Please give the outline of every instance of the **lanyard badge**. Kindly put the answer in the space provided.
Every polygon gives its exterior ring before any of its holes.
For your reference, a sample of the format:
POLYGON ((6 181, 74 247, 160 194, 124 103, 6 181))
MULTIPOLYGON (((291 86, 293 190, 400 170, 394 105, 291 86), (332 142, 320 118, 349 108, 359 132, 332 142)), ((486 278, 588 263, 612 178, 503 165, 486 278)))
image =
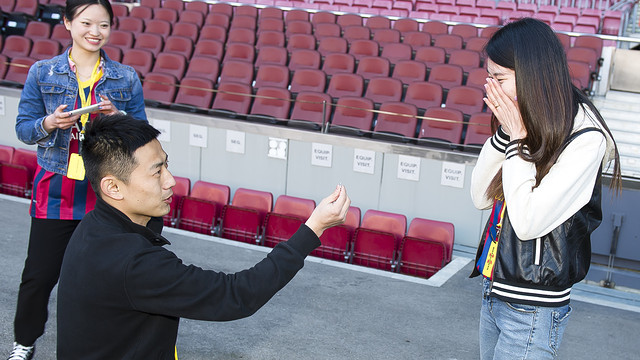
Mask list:
MULTIPOLYGON (((82 108, 91 105, 91 95, 96 84, 102 75, 102 71, 99 70, 100 60, 99 58, 93 70, 91 77, 88 83, 89 91, 87 92, 83 91, 86 86, 80 86, 80 82, 78 80, 79 86, 79 95, 82 108)), ((78 153, 71 153, 67 170, 67 177, 71 179, 82 181, 85 177, 85 170, 82 156, 78 153)), ((78 135, 78 139, 81 143, 84 139, 85 129, 90 116, 89 112, 81 115, 80 120, 80 129, 78 135)), ((81 149, 81 145, 79 145, 79 150, 81 149)))

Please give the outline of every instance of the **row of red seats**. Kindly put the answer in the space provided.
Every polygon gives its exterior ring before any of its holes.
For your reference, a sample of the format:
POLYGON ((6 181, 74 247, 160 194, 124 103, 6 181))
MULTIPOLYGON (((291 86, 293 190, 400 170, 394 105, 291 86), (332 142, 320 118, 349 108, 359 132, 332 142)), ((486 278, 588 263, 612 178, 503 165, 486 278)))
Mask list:
MULTIPOLYGON (((171 213, 165 216, 165 225, 196 232, 254 244, 272 247, 287 239, 308 219, 316 205, 314 200, 283 195, 279 196, 273 206, 273 195, 268 192, 241 188, 237 189, 230 203, 230 190, 228 186, 198 180, 191 190, 189 178, 176 177, 177 184, 174 188, 174 199, 171 213)), ((350 207, 345 224, 326 230, 321 237, 322 246, 315 250, 312 255, 334 260, 423 277, 429 277, 450 262, 454 237, 453 224, 417 218, 413 219, 407 232, 407 221, 404 215, 372 210, 367 211, 361 221, 360 208, 350 207)))
MULTIPOLYGON (((289 238, 308 218, 315 207, 315 201, 284 195, 279 196, 273 207, 273 195, 268 192, 239 188, 230 203, 230 190, 229 186, 197 181, 191 190, 190 179, 176 176, 176 185, 173 189, 174 197, 169 214, 164 217, 165 225, 182 229, 244 242, 272 247, 289 238)), ((454 238, 453 224, 417 218, 414 219, 406 232, 406 216, 368 209, 360 223, 360 208, 350 207, 345 224, 326 230, 321 238, 322 246, 315 250, 312 255, 335 260, 423 277, 429 277, 450 262, 454 238)), ((36 154, 33 150, 15 149, 10 146, 0 145, 0 193, 21 197, 30 198, 32 182, 36 165, 36 154)))
POLYGON ((16 149, 11 146, 0 145, 0 193, 27 198, 31 198, 33 179, 37 165, 37 159, 36 152, 32 150, 22 149, 16 149))
MULTIPOLYGON (((572 31, 588 33, 600 33, 614 35, 618 35, 624 12, 617 10, 601 10, 587 6, 581 7, 575 7, 551 5, 543 5, 505 1, 496 2, 491 0, 434 1, 380 0, 322 0, 310 2, 261 0, 257 2, 251 1, 240 1, 249 4, 256 4, 261 7, 268 6, 296 7, 311 10, 334 11, 396 17, 407 17, 422 19, 463 22, 490 25, 500 25, 507 21, 525 16, 536 17, 555 27, 560 31, 572 31)), ((150 3, 141 2, 146 6, 153 7, 150 3)))

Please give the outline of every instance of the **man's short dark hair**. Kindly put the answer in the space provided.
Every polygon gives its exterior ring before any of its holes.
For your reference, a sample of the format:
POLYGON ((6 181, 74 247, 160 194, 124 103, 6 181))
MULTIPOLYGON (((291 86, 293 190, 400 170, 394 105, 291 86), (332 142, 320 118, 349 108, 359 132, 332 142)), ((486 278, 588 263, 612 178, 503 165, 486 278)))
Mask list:
POLYGON ((102 115, 88 122, 82 144, 82 155, 85 167, 86 176, 97 196, 100 196, 100 183, 102 178, 108 175, 112 175, 123 182, 128 183, 130 175, 137 165, 134 153, 137 149, 156 139, 160 132, 145 121, 135 119, 129 115, 118 114, 107 116, 102 115))

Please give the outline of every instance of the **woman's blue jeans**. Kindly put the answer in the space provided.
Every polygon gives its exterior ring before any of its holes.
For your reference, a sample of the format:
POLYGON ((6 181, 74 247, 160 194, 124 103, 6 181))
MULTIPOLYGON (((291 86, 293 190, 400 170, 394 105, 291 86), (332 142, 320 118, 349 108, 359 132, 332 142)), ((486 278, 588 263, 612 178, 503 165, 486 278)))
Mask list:
POLYGON ((544 307, 509 303, 488 295, 490 283, 486 278, 483 283, 483 297, 480 321, 479 337, 481 360, 524 360, 553 359, 557 354, 567 322, 572 310, 570 305, 558 307, 544 307))

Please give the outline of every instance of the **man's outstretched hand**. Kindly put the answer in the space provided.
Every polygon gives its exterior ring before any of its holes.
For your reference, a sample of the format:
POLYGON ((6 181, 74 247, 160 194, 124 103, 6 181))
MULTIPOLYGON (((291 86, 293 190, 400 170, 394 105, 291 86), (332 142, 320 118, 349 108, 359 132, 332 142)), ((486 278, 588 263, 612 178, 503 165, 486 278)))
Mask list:
POLYGON ((313 212, 305 224, 320 237, 325 230, 331 227, 344 223, 351 201, 346 192, 346 188, 342 185, 338 185, 333 193, 327 197, 323 199, 313 212))

